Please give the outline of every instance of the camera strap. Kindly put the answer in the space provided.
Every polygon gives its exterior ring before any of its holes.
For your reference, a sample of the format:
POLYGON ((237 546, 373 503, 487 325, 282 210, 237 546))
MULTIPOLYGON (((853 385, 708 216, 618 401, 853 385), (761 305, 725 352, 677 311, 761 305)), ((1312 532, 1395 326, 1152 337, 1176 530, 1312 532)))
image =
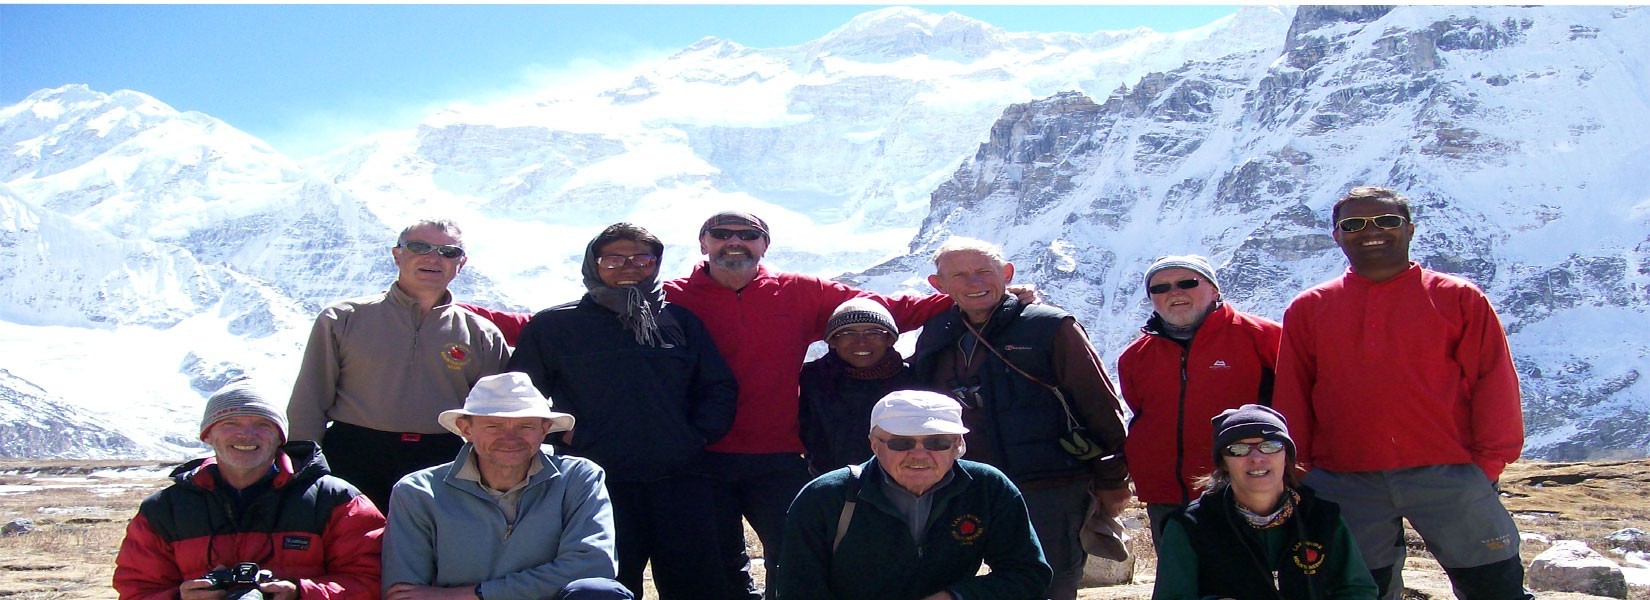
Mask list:
POLYGON ((1083 428, 1080 422, 1076 419, 1068 402, 1059 388, 1036 377, 1021 368, 1009 359, 992 344, 965 318, 961 320, 969 332, 975 336, 978 346, 983 346, 1006 365, 1025 378, 1049 390, 1060 404, 1067 421, 1068 431, 1074 431, 1083 428))

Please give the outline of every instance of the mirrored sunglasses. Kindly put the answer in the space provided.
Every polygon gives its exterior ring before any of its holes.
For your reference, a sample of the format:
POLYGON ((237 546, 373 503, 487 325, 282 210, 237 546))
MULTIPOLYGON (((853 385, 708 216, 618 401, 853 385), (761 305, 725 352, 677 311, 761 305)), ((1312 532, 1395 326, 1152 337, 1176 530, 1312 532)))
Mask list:
POLYGON ((747 230, 736 230, 721 228, 714 228, 707 231, 710 236, 718 240, 727 240, 736 235, 741 241, 754 241, 765 236, 760 230, 751 229, 747 230))
POLYGON ((596 262, 601 268, 612 270, 618 269, 628 264, 645 269, 656 263, 657 256, 650 254, 622 255, 612 254, 598 257, 596 262))
MULTIPOLYGON (((878 438, 889 450, 900 452, 911 451, 919 444, 919 438, 896 436, 885 439, 878 438)), ((920 439, 921 446, 927 450, 937 452, 950 450, 955 444, 954 438, 947 436, 929 436, 920 439)))
POLYGON ((1263 454, 1275 454, 1284 449, 1285 445, 1282 441, 1274 440, 1267 440, 1259 443, 1233 443, 1226 446, 1222 449, 1222 453, 1226 456, 1235 457, 1244 457, 1249 455, 1253 449, 1257 449, 1263 454))
POLYGON ((1148 290, 1150 294, 1157 295, 1163 294, 1168 292, 1173 288, 1178 288, 1184 290, 1194 289, 1200 285, 1200 280, 1196 279, 1185 279, 1170 283, 1162 283, 1149 286, 1148 290))
POLYGON ((454 245, 438 245, 420 241, 406 241, 396 246, 419 255, 426 255, 433 251, 437 252, 441 257, 449 259, 457 259, 465 256, 465 250, 461 247, 454 245))
POLYGON ((1372 223, 1380 229, 1394 229, 1403 225, 1408 220, 1401 215, 1391 214, 1385 214, 1372 217, 1347 217, 1337 222, 1336 226, 1340 231, 1349 233, 1361 231, 1366 228, 1372 223))

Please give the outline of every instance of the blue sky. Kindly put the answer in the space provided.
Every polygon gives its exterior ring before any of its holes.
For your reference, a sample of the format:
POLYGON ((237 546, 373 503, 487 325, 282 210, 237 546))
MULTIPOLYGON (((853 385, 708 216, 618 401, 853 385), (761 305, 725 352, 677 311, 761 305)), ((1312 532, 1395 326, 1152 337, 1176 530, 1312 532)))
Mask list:
MULTIPOLYGON (((862 13, 891 5, 673 5, 0 5, 0 106, 17 102, 40 89, 81 82, 100 92, 129 89, 149 94, 179 109, 205 112, 301 158, 379 129, 410 127, 431 110, 453 102, 503 95, 600 68, 615 68, 668 54, 709 35, 756 47, 790 46, 815 39, 862 13)), ((1202 26, 1237 10, 1237 6, 1156 5, 1152 6, 1096 5, 1005 6, 920 4, 914 5, 934 13, 954 11, 1011 31, 1066 31, 1082 33, 1146 26, 1161 32, 1202 26)))

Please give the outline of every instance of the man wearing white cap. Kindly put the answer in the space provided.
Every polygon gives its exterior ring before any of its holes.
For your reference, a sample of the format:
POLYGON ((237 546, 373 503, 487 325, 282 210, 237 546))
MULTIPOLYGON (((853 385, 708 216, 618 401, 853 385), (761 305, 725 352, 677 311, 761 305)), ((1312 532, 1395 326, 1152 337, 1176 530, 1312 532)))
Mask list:
POLYGON ((287 419, 250 381, 242 379, 225 385, 208 399, 198 437, 213 449, 214 456, 188 462, 171 472, 174 484, 146 498, 128 526, 117 557, 113 585, 120 598, 176 598, 194 600, 233 597, 291 600, 299 598, 371 598, 378 586, 383 517, 371 501, 344 480, 329 475, 326 461, 314 441, 286 441, 287 419), (215 582, 208 572, 241 574, 215 582), (227 570, 243 564, 251 568, 227 570))
POLYGON ((792 503, 785 525, 784 565, 775 584, 780 600, 803 599, 888 600, 1019 599, 1039 597, 1051 578, 1019 490, 997 468, 959 458, 964 454, 962 408, 954 399, 933 392, 908 390, 889 393, 872 408, 870 438, 874 457, 866 463, 832 471, 808 484, 792 503), (991 567, 988 574, 978 575, 982 563, 991 567))
POLYGON ((392 517, 385 534, 383 586, 385 600, 461 599, 631 599, 633 595, 615 581, 614 526, 602 469, 584 458, 553 456, 539 447, 547 434, 571 429, 573 417, 551 410, 551 401, 539 394, 526 374, 512 372, 481 378, 468 395, 463 408, 441 412, 439 424, 466 440, 454 462, 411 473, 397 482, 391 495, 392 517))

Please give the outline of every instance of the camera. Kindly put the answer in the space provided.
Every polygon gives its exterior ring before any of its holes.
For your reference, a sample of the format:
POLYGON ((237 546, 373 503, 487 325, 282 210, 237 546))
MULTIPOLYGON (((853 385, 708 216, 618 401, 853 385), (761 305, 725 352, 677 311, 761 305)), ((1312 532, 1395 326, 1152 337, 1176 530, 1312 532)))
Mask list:
POLYGON ((259 584, 273 579, 273 574, 268 570, 261 569, 259 563, 243 562, 230 567, 217 569, 204 574, 202 578, 211 581, 213 585, 207 589, 222 590, 230 590, 256 588, 259 584))

